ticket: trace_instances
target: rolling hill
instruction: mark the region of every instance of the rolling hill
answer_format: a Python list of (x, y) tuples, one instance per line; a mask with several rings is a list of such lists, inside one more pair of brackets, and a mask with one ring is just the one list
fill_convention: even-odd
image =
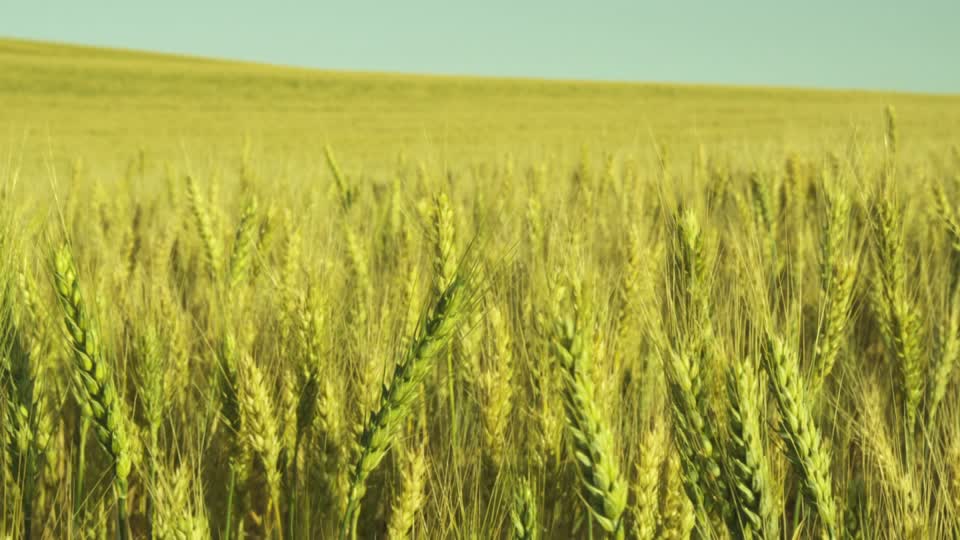
[(903, 145), (936, 148), (948, 143), (960, 129), (960, 96), (895, 94), (874, 92), (448, 77), (393, 74), (333, 72), (140, 52), (0, 39), (0, 145), (30, 164), (50, 155), (59, 160), (82, 156), (89, 166), (125, 161), (142, 148), (163, 159), (237, 152), (248, 139), (265, 155), (288, 160), (316, 160), (319, 146), (330, 143), (347, 159), (362, 159), (368, 168), (392, 162), (401, 151), (425, 159), (478, 161), (491, 156), (543, 157), (569, 154), (587, 144), (613, 152), (643, 153), (652, 149), (654, 140), (681, 155), (701, 143), (711, 148), (800, 151), (880, 136), (883, 107), (890, 103), (897, 108)]

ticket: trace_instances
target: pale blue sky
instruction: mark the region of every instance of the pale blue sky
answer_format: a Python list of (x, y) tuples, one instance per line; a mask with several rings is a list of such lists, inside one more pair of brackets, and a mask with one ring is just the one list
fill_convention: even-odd
[(334, 69), (618, 80), (719, 83), (883, 89), (960, 93), (960, 0), (816, 0), (798, 1), (679, 0), (658, 2), (533, 0), (465, 2), (428, 0), (323, 2), (313, 1), (172, 0), (148, 2), (136, 0), (0, 0), (0, 36), (19, 37), (192, 54)]

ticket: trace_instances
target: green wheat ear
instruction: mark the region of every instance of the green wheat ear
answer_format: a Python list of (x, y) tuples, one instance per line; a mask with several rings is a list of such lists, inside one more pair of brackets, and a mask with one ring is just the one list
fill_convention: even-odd
[(659, 518), (659, 508), (661, 489), (661, 470), (668, 451), (669, 435), (665, 424), (658, 416), (654, 417), (654, 425), (645, 432), (642, 446), (636, 468), (636, 479), (634, 487), (635, 494), (633, 536), (639, 540), (651, 540), (657, 537), (657, 522)]
[(816, 341), (813, 374), (811, 385), (813, 398), (817, 395), (831, 372), (845, 340), (854, 283), (856, 278), (856, 267), (853, 260), (843, 253), (849, 231), (848, 225), (850, 212), (849, 199), (840, 191), (829, 193), (827, 200), (828, 214), (821, 234), (820, 255), (820, 291), (823, 307), (822, 324)]
[(510, 511), (510, 539), (515, 540), (539, 540), (540, 534), (537, 512), (537, 503), (529, 481), (526, 477), (521, 477), (514, 489), (512, 504)]
[(343, 174), (333, 153), (332, 149), (329, 145), (324, 148), (325, 157), (329, 168), (333, 174), (338, 196), (343, 211), (348, 212), (352, 206), (355, 194), (353, 187), (349, 183), (347, 177)]
[(677, 343), (665, 349), (663, 364), (667, 382), (673, 426), (673, 439), (680, 456), (684, 489), (693, 504), (698, 534), (709, 537), (714, 533), (715, 523), (729, 515), (730, 510), (721, 476), (720, 445), (708, 391), (709, 375), (707, 370), (717, 356), (711, 316), (709, 267), (706, 256), (704, 235), (696, 215), (688, 210), (677, 219), (672, 255), (675, 280), (672, 286), (674, 304), (679, 320), (674, 339)]
[(754, 362), (749, 361), (732, 362), (727, 375), (729, 438), (725, 462), (731, 491), (735, 502), (735, 512), (730, 515), (728, 527), (742, 537), (760, 540), (771, 540), (779, 538), (779, 526), (778, 505), (761, 429), (763, 422), (761, 404), (765, 402), (766, 394), (763, 390)]
[(208, 272), (213, 279), (218, 280), (222, 278), (223, 248), (213, 226), (213, 220), (196, 183), (192, 176), (188, 176), (186, 180), (187, 186), (187, 199), (204, 247), (204, 254)]
[(433, 360), (444, 351), (459, 330), (461, 324), (473, 308), (474, 301), (465, 277), (457, 275), (435, 302), (409, 348), (396, 364), (391, 382), (382, 388), (378, 407), (370, 416), (358, 440), (359, 455), (353, 467), (345, 512), (341, 520), (340, 536), (342, 540), (350, 533), (354, 538), (357, 534), (356, 525), (359, 516), (359, 506), (367, 490), (367, 480), (383, 459), (410, 415), (420, 393), (421, 387), (433, 368)]
[(63, 245), (55, 252), (53, 261), (55, 290), (63, 312), (67, 339), (74, 356), (72, 376), (83, 415), (91, 421), (98, 440), (110, 456), (113, 467), (118, 509), (119, 529), (123, 538), (127, 538), (126, 513), (127, 484), (131, 466), (125, 420), (122, 405), (114, 386), (111, 366), (105, 360), (98, 335), (86, 310), (81, 293), (73, 256), (68, 245)]
[(589, 376), (591, 372), (588, 346), (577, 306), (573, 306), (570, 315), (560, 317), (555, 324), (553, 349), (562, 374), (562, 395), (567, 418), (567, 424), (581, 481), (582, 497), (593, 517), (610, 537), (621, 539), (626, 535), (623, 516), (626, 507), (628, 493), (627, 484), (620, 472), (613, 437), (609, 427), (609, 420), (598, 407), (593, 384)]
[(797, 356), (780, 338), (770, 335), (763, 350), (763, 365), (769, 379), (769, 386), (781, 417), (779, 425), (781, 438), (785, 444), (787, 456), (800, 478), (803, 495), (817, 514), (824, 535), (831, 540), (838, 537), (837, 509), (833, 494), (831, 460), (812, 415), (812, 404), (807, 395), (800, 374)]
[(906, 422), (906, 428), (909, 433), (913, 433), (924, 389), (924, 357), (921, 320), (919, 311), (907, 288), (906, 261), (901, 212), (888, 198), (880, 198), (875, 205), (871, 217), (874, 233), (876, 252), (876, 279), (873, 298), (874, 309), (877, 314), (881, 332), (895, 363), (897, 371), (897, 384)]
[(232, 290), (236, 287), (249, 275), (254, 255), (254, 251), (257, 243), (258, 229), (256, 220), (257, 216), (257, 201), (254, 197), (244, 209), (237, 229), (229, 263), (229, 272), (227, 278), (228, 290)]
[[(44, 387), (49, 373), (41, 363), (43, 349), (36, 331), (29, 335), (23, 328), (25, 320), (18, 312), (10, 282), (5, 282), (0, 287), (0, 419), (4, 423), (0, 430), (0, 473), (7, 497), (19, 490), (19, 501), (24, 535), (29, 537), (34, 517), (34, 508), (42, 506), (37, 504), (39, 471), (48, 464), (46, 457), (53, 430), (51, 413), (48, 401), (48, 391)], [(0, 247), (9, 248), (4, 238), (0, 238)], [(16, 487), (7, 485), (16, 480)], [(1, 272), (9, 271), (5, 267)]]
[(895, 109), (892, 105), (888, 105), (885, 110), (886, 133), (884, 141), (892, 159), (896, 158), (898, 147), (898, 139), (899, 141), (897, 126), (896, 113)]

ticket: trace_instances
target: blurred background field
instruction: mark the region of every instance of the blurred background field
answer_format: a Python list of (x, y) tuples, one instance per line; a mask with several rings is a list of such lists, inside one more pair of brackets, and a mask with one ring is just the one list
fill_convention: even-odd
[(836, 150), (875, 143), (882, 134), (884, 106), (896, 106), (905, 157), (923, 156), (954, 144), (960, 125), (960, 97), (869, 92), (494, 79), (329, 72), (24, 41), (0, 40), (0, 138), (7, 153), (22, 157), (33, 172), (46, 155), (61, 164), (82, 156), (90, 168), (114, 173), (142, 148), (156, 161), (237, 157), (248, 139), (268, 163), (263, 165), (274, 174), (286, 166), (307, 178), (322, 165), (321, 147), (329, 143), (345, 161), (372, 171), (391, 167), (400, 153), (435, 163), (475, 164), (511, 155), (522, 163), (578, 155), (584, 145), (613, 154), (649, 159), (657, 142), (679, 156), (689, 156), (700, 144), (747, 165), (759, 152), (771, 155), (829, 148)]

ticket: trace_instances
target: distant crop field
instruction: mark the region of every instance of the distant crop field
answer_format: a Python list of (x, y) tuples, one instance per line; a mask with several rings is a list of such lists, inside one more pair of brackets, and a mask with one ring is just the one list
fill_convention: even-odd
[(17, 41), (0, 41), (0, 538), (392, 538), (741, 538), (920, 539), (960, 538), (960, 96), (487, 79), (327, 72)]

